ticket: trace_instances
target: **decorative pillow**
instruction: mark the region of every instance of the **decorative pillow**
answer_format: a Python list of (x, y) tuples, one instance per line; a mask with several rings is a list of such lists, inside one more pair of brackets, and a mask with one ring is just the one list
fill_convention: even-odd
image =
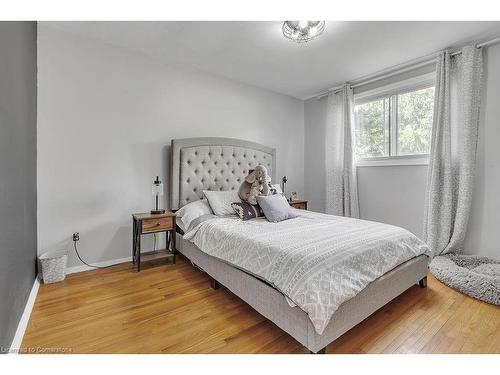
[(280, 194), (264, 196), (257, 196), (257, 201), (259, 205), (264, 213), (268, 221), (273, 222), (278, 222), (289, 219), (293, 218), (298, 217), (295, 210), (291, 207), (289, 203), (284, 196)]
[(212, 210), (206, 198), (201, 200), (195, 201), (187, 204), (177, 211), (176, 214), (177, 220), (183, 224), (178, 226), (184, 231), (189, 228), (192, 221), (201, 216), (209, 214), (212, 214)]
[(203, 192), (209, 203), (215, 215), (219, 216), (230, 215), (234, 215), (234, 211), (231, 205), (234, 202), (239, 202), (241, 201), (236, 190), (222, 191), (212, 191), (204, 190)]
[(279, 194), (283, 194), (281, 188), (280, 184), (273, 184), (269, 183), (269, 190), (271, 195)]
[(262, 210), (259, 205), (252, 205), (246, 202), (236, 202), (231, 204), (232, 207), (235, 213), (243, 220), (248, 220), (253, 218), (265, 216)]

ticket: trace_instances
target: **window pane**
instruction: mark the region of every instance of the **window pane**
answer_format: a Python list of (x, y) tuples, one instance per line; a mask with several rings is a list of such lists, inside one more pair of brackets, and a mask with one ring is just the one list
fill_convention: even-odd
[(389, 100), (387, 97), (382, 99), (369, 102), (355, 106), (355, 139), (357, 156), (361, 158), (387, 156), (389, 155), (389, 131), (388, 133)]
[(397, 101), (398, 125), (398, 155), (421, 154), (429, 153), (431, 137), (434, 97), (434, 87), (429, 88), (398, 95)]

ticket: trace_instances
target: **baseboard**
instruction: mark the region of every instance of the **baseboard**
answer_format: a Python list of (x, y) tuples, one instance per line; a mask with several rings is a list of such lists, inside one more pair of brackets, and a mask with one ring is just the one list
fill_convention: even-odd
[[(133, 261), (131, 257), (125, 257), (127, 258), (123, 258), (110, 260), (100, 262), (90, 263), (100, 267), (104, 267)], [(95, 270), (96, 268), (88, 266), (84, 264), (82, 265), (74, 266), (66, 268), (66, 275), (81, 272), (92, 270)]]
[(34, 306), (40, 285), (40, 281), (38, 275), (35, 279), (30, 293), (20, 320), (17, 329), (10, 347), (9, 354), (18, 354), (21, 346), (26, 329), (28, 325), (31, 313)]

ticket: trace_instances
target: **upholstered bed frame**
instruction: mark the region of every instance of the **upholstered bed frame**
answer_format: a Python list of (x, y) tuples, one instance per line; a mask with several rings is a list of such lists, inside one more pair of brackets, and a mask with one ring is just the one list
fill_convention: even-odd
[[(413, 285), (419, 283), (421, 287), (425, 287), (428, 258), (424, 255), (417, 257), (402, 264), (374, 281), (355, 297), (341, 305), (335, 313), (322, 335), (317, 334), (307, 314), (298, 307), (290, 307), (281, 292), (264, 282), (247, 273), (205, 253), (178, 233), (177, 250), (206, 272), (213, 280), (212, 286), (223, 285), (314, 353), (324, 352), (327, 345)], [(227, 138), (191, 138), (171, 140), (171, 208), (175, 210), (188, 203), (203, 198), (203, 190), (226, 190), (237, 189), (248, 170), (259, 164), (264, 164), (275, 182), (276, 170), (276, 154), (275, 149), (247, 141)]]
[(172, 140), (171, 148), (172, 152), (171, 185), (171, 208), (175, 210), (190, 202), (203, 198), (203, 190), (237, 190), (249, 170), (260, 164), (266, 166), (270, 176), (275, 182), (276, 156), (275, 149), (247, 141), (227, 138), (189, 138)]

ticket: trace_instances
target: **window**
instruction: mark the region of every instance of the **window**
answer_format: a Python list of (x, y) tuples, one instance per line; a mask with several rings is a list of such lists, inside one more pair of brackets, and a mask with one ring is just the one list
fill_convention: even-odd
[(356, 148), (357, 156), (364, 158), (386, 156), (390, 155), (390, 147), (389, 143), (390, 139), (389, 122), (390, 112), (389, 114), (390, 104), (390, 98), (385, 98), (371, 101), (366, 103), (355, 105), (355, 120), (356, 124), (355, 129)]
[(396, 99), (397, 117), (396, 125), (397, 131), (397, 155), (428, 154), (430, 150), (430, 145), (432, 128), (434, 97), (434, 87), (432, 87), (397, 95)]
[(412, 158), (416, 156), (426, 156), (430, 150), (434, 97), (434, 84), (432, 75), (413, 79), (355, 96), (355, 140), (356, 156), (358, 160), (376, 160), (393, 158), (397, 159)]

